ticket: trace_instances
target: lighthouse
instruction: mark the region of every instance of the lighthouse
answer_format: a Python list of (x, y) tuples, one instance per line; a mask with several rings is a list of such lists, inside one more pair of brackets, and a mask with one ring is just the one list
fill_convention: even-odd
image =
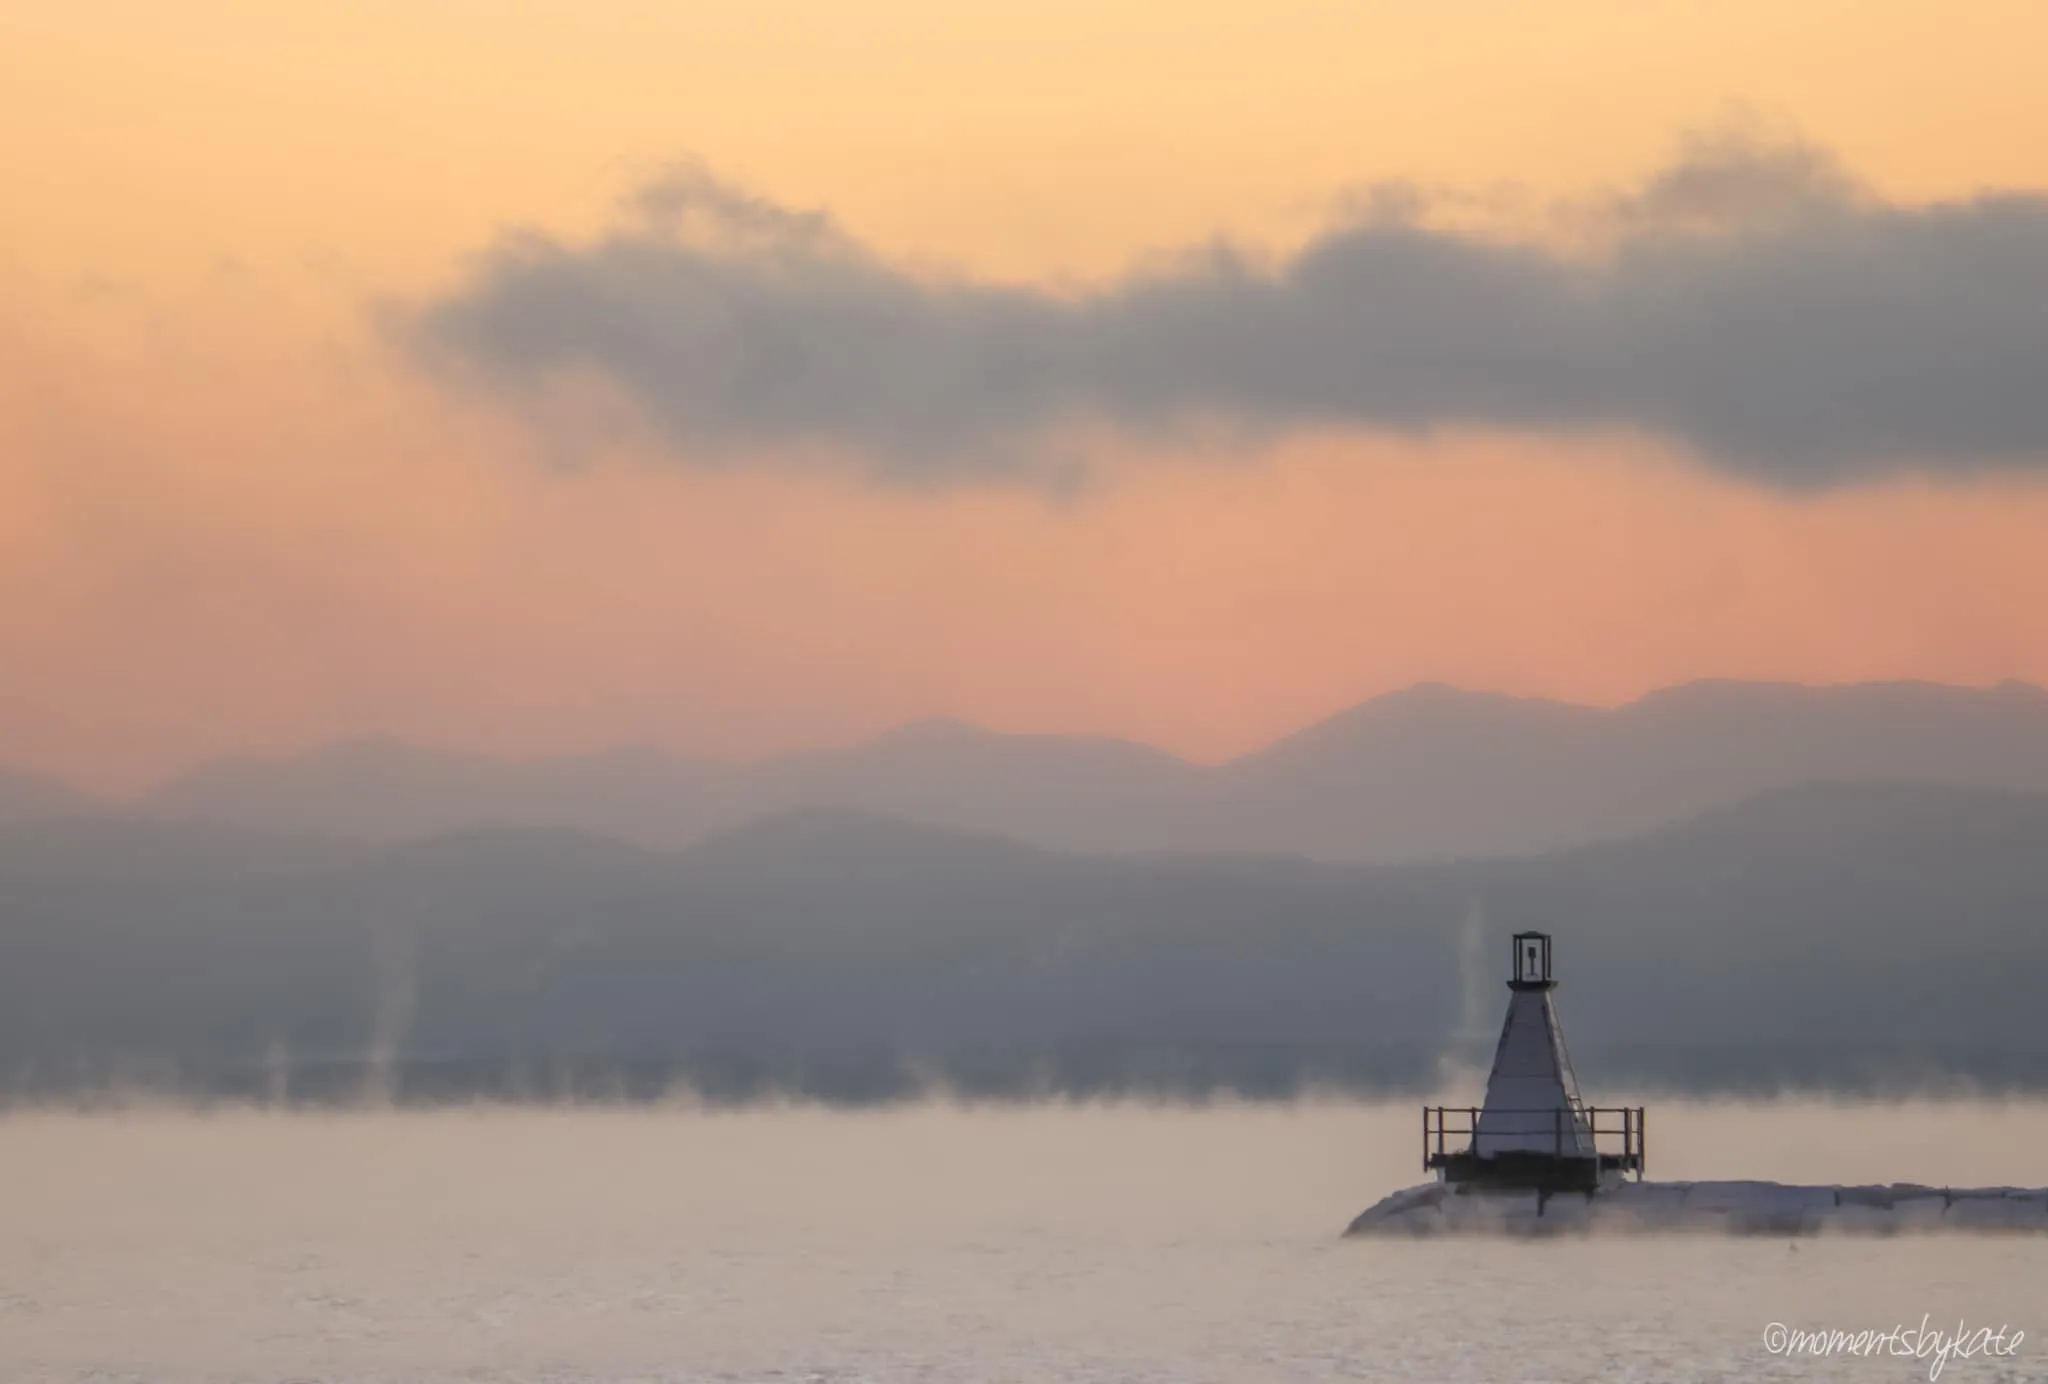
[(1481, 1107), (1425, 1106), (1423, 1163), (1433, 1180), (1390, 1193), (1353, 1219), (1346, 1234), (1418, 1236), (1440, 1232), (1538, 1234), (1614, 1229), (1627, 1231), (1708, 1230), (1746, 1234), (1797, 1235), (1840, 1232), (1879, 1235), (1935, 1230), (2048, 1233), (2048, 1188), (1937, 1188), (1916, 1183), (1881, 1185), (1791, 1185), (1753, 1180), (1656, 1183), (1643, 1181), (1645, 1113), (1642, 1107), (1593, 1107), (1582, 1103), (1554, 1007), (1550, 935), (1526, 931), (1513, 936), (1508, 1008)]
[(1552, 937), (1539, 931), (1513, 935), (1508, 1006), (1481, 1107), (1424, 1107), (1424, 1165), (1444, 1182), (1540, 1191), (1596, 1189), (1604, 1180), (1632, 1174), (1639, 1179), (1643, 1170), (1644, 1114), (1643, 1107), (1589, 1107), (1582, 1102), (1553, 1002)]

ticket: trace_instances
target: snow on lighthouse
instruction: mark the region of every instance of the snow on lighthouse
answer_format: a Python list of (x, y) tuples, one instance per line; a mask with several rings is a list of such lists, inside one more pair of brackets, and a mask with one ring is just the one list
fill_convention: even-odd
[[(1592, 1189), (1606, 1176), (1643, 1172), (1644, 1110), (1640, 1107), (1593, 1108), (1583, 1105), (1552, 1001), (1551, 937), (1543, 932), (1522, 932), (1512, 937), (1511, 997), (1481, 1108), (1429, 1107), (1424, 1110), (1425, 1166), (1445, 1181), (1537, 1190)], [(1463, 1147), (1452, 1147), (1452, 1138), (1463, 1138)]]

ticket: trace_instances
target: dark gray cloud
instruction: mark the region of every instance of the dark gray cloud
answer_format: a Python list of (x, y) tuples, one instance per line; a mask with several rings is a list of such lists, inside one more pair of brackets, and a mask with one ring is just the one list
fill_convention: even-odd
[(1352, 217), (1276, 262), (1215, 244), (1073, 294), (917, 272), (879, 258), (821, 214), (781, 208), (685, 166), (638, 190), (609, 235), (578, 245), (529, 231), (505, 238), (448, 294), (409, 317), (413, 341), (444, 369), (514, 392), (564, 372), (592, 372), (616, 386), (696, 464), (825, 449), (856, 454), (881, 478), (905, 483), (1043, 478), (1048, 430), (1075, 421), (1149, 432), (1202, 423), (1259, 429), (1338, 425), (1407, 432), (1462, 425), (1541, 430), (1629, 427), (1673, 439), (1716, 468), (1788, 488), (1825, 488), (1912, 470), (1951, 474), (2048, 469), (2048, 197), (2002, 193), (1910, 207), (1876, 198), (1813, 147), (1726, 136), (1688, 141), (1672, 164), (1637, 188), (1577, 212), (1575, 245), (1516, 240), (1430, 224), (1427, 196), (1408, 188), (1355, 200)]

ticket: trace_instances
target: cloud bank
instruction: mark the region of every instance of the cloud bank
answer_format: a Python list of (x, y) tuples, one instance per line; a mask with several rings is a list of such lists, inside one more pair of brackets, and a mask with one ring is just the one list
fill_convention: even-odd
[(851, 452), (881, 480), (905, 484), (1035, 480), (1051, 475), (1049, 434), (1071, 424), (1152, 433), (1206, 423), (1253, 429), (1348, 427), (1407, 433), (1462, 426), (1551, 432), (1620, 427), (1667, 438), (1718, 470), (1789, 490), (1813, 490), (1910, 473), (1961, 475), (2048, 469), (2048, 196), (2007, 192), (1917, 206), (1883, 201), (1812, 147), (1722, 136), (1694, 140), (1644, 184), (1579, 211), (1579, 243), (1501, 237), (1430, 224), (1413, 195), (1362, 198), (1357, 213), (1278, 261), (1213, 244), (1076, 294), (924, 274), (888, 262), (819, 214), (780, 207), (684, 166), (639, 189), (610, 233), (576, 245), (531, 230), (503, 238), (449, 293), (408, 316), (413, 345), (454, 375), (520, 394), (561, 375), (593, 375), (621, 391), (692, 465)]

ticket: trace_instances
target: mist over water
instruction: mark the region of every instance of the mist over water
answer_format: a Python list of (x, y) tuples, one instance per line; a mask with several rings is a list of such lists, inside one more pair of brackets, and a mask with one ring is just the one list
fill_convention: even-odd
[[(11, 1380), (1109, 1380), (1925, 1378), (1914, 1361), (1776, 1359), (1761, 1344), (1770, 1321), (1859, 1329), (1920, 1320), (2020, 1327), (2030, 1339), (2015, 1359), (1951, 1361), (1943, 1379), (2038, 1378), (2048, 1367), (2048, 1320), (2037, 1285), (2048, 1280), (2048, 1243), (2024, 1237), (1785, 1242), (1706, 1237), (1542, 1243), (1342, 1241), (1338, 1233), (1357, 1209), (1421, 1175), (1412, 1105), (1299, 1104), (959, 1106), (925, 1103), (857, 1113), (802, 1106), (719, 1112), (663, 1107), (496, 1107), (427, 1111), (14, 1113), (0, 1123), (0, 1378)], [(1650, 1160), (1655, 1177), (2033, 1185), (2047, 1182), (2048, 1104), (1662, 1103), (1652, 1106)]]

